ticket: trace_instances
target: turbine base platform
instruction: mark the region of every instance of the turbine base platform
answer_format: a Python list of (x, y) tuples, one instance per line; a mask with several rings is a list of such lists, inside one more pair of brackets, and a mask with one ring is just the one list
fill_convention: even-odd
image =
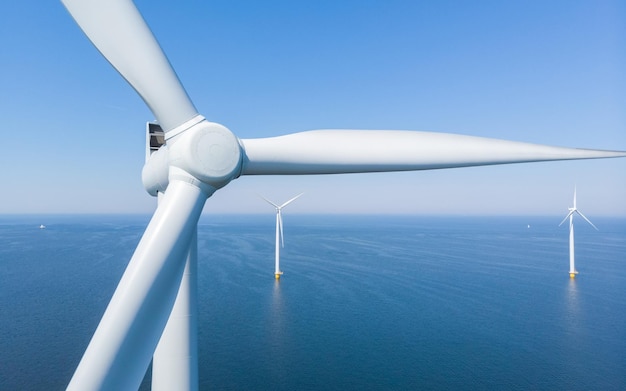
[(573, 278), (571, 279), (575, 278), (578, 273), (577, 271), (570, 271), (569, 274), (570, 278)]
[(281, 271), (275, 273), (275, 278), (276, 280), (280, 279), (280, 276), (284, 273)]

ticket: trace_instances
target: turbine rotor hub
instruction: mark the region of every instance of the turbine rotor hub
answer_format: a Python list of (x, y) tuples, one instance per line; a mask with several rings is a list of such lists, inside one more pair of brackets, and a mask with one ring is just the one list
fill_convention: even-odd
[(151, 156), (144, 168), (142, 175), (144, 186), (150, 195), (155, 195), (159, 191), (164, 191), (172, 178), (184, 176), (186, 181), (197, 181), (212, 188), (211, 192), (224, 186), (240, 175), (242, 164), (242, 153), (238, 138), (227, 128), (219, 124), (203, 120), (183, 131), (167, 139), (167, 143)]

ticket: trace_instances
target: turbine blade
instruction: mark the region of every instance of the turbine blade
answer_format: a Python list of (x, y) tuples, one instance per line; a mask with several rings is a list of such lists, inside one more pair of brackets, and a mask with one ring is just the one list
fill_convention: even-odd
[(83, 31), (101, 53), (138, 93), (149, 107), (166, 133), (198, 115), (196, 110), (155, 38), (134, 4), (129, 0), (61, 0), (67, 9)]
[(77, 368), (67, 390), (87, 390), (106, 389), (125, 390), (138, 389), (144, 376), (172, 309), (181, 280), (190, 242), (194, 234), (207, 195), (196, 187), (178, 180), (171, 183), (150, 222)]
[(560, 227), (574, 212), (574, 210), (573, 210), (569, 212), (566, 216), (561, 222), (559, 225)]
[(577, 199), (576, 195), (577, 191), (576, 193), (576, 186), (575, 188), (573, 200), (573, 208), (576, 209), (576, 197)]
[(279, 209), (278, 214), (278, 220), (280, 235), (281, 242), (283, 249), (284, 247), (284, 241), (283, 226), (282, 215)]
[(597, 227), (587, 218), (578, 210), (576, 210), (576, 214), (577, 213), (586, 221), (594, 228), (599, 231)]
[(267, 202), (272, 205), (277, 209), (281, 208), (280, 207), (280, 206), (271, 201), (260, 194), (258, 194), (258, 196)]
[(280, 208), (283, 208), (304, 194), (305, 193), (301, 193), (291, 199), (287, 201), (280, 206)]
[(277, 137), (257, 139), (245, 139), (241, 141), (245, 153), (242, 174), (247, 175), (331, 174), (342, 173), (375, 172), (420, 170), (543, 161), (617, 157), (626, 156), (626, 152), (566, 148), (453, 134), (410, 131), (324, 130), (316, 130)]

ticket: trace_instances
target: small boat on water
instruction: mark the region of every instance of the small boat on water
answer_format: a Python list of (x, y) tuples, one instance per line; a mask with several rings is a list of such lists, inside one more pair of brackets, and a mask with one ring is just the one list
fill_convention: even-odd
[(46, 227), (46, 226), (42, 224), (38, 227), (41, 229), (45, 229)]

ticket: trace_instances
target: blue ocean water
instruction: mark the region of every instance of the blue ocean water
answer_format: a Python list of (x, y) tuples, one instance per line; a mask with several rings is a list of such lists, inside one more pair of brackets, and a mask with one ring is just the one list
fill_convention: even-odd
[[(568, 278), (568, 227), (557, 227), (560, 217), (512, 217), (284, 216), (286, 245), (281, 254), (282, 280), (274, 281), (274, 214), (259, 216), (204, 216), (199, 224), (199, 352), (201, 389), (223, 390), (410, 390), (528, 389), (541, 390), (626, 390), (626, 219), (592, 219), (600, 231), (595, 231), (580, 220), (576, 227), (577, 279)], [(0, 216), (0, 390), (64, 390), (148, 221), (148, 216)], [(149, 375), (141, 388), (149, 390)]]

